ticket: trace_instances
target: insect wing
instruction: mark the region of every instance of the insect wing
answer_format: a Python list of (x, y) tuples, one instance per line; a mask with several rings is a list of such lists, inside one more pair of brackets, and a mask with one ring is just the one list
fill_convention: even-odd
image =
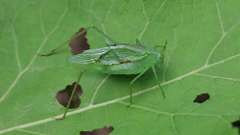
[(95, 63), (103, 54), (107, 53), (110, 49), (106, 47), (102, 48), (96, 49), (93, 49), (87, 50), (80, 54), (71, 56), (69, 60), (70, 62), (80, 64), (88, 64)]
[(129, 49), (130, 48), (126, 46), (126, 48), (113, 48), (109, 51), (107, 51), (109, 52), (102, 55), (100, 60), (101, 64), (106, 65), (112, 65), (119, 64), (130, 63), (135, 61), (140, 60), (146, 56), (144, 51), (140, 52), (139, 51), (135, 51), (133, 48)]

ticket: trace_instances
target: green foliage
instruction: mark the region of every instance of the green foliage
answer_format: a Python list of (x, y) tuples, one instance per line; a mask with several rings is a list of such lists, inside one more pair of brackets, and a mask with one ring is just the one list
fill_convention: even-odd
[[(239, 118), (240, 112), (239, 101), (240, 95), (240, 40), (239, 36), (240, 32), (240, 2), (236, 0), (225, 1), (221, 0), (123, 0), (23, 0), (0, 0), (0, 46), (0, 59), (1, 63), (0, 70), (0, 134), (9, 135), (24, 135), (28, 134), (45, 135), (78, 135), (80, 130), (89, 130), (109, 125), (114, 127), (113, 135), (210, 135), (237, 135), (237, 130), (231, 127), (231, 122)], [(119, 76), (109, 76), (96, 72), (88, 72), (82, 77), (81, 84), (84, 91), (80, 108), (71, 111), (65, 120), (59, 121), (53, 119), (65, 110), (55, 100), (56, 92), (75, 80), (79, 69), (68, 62), (68, 58), (71, 54), (67, 51), (50, 57), (39, 57), (38, 54), (49, 50), (69, 39), (80, 27), (94, 25), (103, 30), (116, 41), (132, 43), (138, 38), (146, 45), (152, 46), (161, 44), (166, 40), (168, 41), (165, 64), (158, 69), (163, 88), (166, 94), (166, 99), (162, 99), (161, 93), (156, 84), (152, 72), (148, 72), (134, 85), (135, 89), (134, 105), (130, 108), (127, 107), (129, 90), (128, 84), (133, 77)], [(88, 33), (91, 48), (104, 47), (104, 40), (96, 33), (92, 31)], [(192, 103), (197, 94), (207, 92), (211, 95), (209, 100), (202, 104)]]

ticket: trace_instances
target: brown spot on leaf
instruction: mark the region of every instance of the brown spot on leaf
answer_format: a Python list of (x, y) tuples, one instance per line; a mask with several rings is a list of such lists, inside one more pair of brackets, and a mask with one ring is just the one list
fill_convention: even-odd
[(81, 130), (80, 135), (108, 135), (115, 129), (111, 126), (107, 126), (109, 127), (98, 128), (100, 129), (95, 129), (91, 131), (82, 131)]
[(70, 103), (69, 109), (70, 108), (75, 108), (79, 107), (79, 106), (81, 102), (80, 98), (79, 98), (82, 94), (83, 92), (81, 87), (78, 83), (77, 85), (76, 82), (72, 83), (71, 85), (67, 85), (65, 88), (65, 89), (58, 91), (56, 95), (56, 98), (59, 104), (64, 105), (62, 106), (67, 107), (67, 105), (69, 101), (71, 95), (75, 86), (76, 83), (76, 90)]
[(89, 49), (90, 48), (88, 42), (86, 35), (87, 35), (87, 32), (85, 28), (80, 28), (80, 29), (74, 36), (71, 40), (70, 39), (69, 45), (71, 49), (72, 54), (75, 55), (83, 52), (84, 51)]
[(236, 128), (240, 128), (240, 120), (235, 120), (237, 121), (232, 122), (232, 127)]
[(203, 103), (204, 102), (210, 98), (210, 95), (207, 93), (203, 93), (198, 95), (197, 95), (193, 102), (196, 103)]

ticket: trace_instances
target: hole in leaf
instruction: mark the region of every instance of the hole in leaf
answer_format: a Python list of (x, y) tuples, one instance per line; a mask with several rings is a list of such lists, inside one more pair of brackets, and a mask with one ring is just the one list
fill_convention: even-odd
[(71, 49), (72, 54), (75, 55), (83, 52), (84, 51), (89, 49), (90, 48), (88, 42), (86, 35), (87, 35), (87, 32), (85, 28), (80, 28), (80, 30), (76, 33), (75, 33), (74, 37), (70, 40), (69, 45)]
[(100, 129), (95, 129), (91, 131), (80, 131), (80, 135), (108, 135), (115, 129), (111, 126), (107, 126), (109, 127), (98, 128)]
[(198, 95), (197, 95), (193, 102), (196, 103), (203, 103), (204, 102), (210, 98), (210, 95), (207, 93), (203, 93)]
[(70, 103), (69, 109), (70, 108), (75, 108), (79, 107), (79, 106), (81, 102), (80, 98), (79, 98), (82, 94), (83, 92), (81, 87), (78, 83), (77, 85), (76, 82), (72, 83), (71, 85), (67, 85), (65, 88), (65, 89), (58, 91), (56, 95), (56, 98), (59, 104), (64, 105), (62, 106), (67, 107), (69, 100), (73, 91), (75, 84), (76, 86), (76, 90)]

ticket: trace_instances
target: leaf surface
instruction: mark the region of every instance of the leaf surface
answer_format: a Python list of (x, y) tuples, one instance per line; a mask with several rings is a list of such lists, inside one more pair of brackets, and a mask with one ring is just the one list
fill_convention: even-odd
[[(9, 135), (56, 135), (77, 134), (81, 131), (97, 129), (106, 125), (111, 125), (115, 128), (111, 135), (154, 135), (158, 134), (169, 135), (237, 135), (237, 129), (232, 127), (231, 123), (239, 119), (240, 109), (239, 105), (240, 101), (240, 40), (239, 36), (240, 32), (240, 1), (206, 0), (197, 1), (187, 0), (124, 0), (90, 0), (86, 1), (80, 0), (30, 0), (26, 1), (10, 0), (0, 0), (0, 46), (1, 73), (0, 90), (0, 134)], [(133, 77), (119, 76), (111, 76), (92, 71), (86, 72), (80, 82), (84, 91), (81, 100), (81, 107), (70, 112), (64, 121), (54, 120), (65, 111), (56, 101), (54, 97), (57, 91), (77, 79), (80, 68), (73, 65), (67, 61), (71, 55), (70, 51), (66, 49), (63, 53), (54, 55), (50, 57), (38, 57), (39, 53), (48, 51), (67, 40), (82, 27), (94, 26), (103, 30), (116, 41), (130, 43), (134, 43), (138, 37), (146, 46), (162, 45), (166, 39), (168, 43), (165, 53), (165, 63), (158, 68), (158, 72), (162, 87), (166, 94), (166, 99), (163, 99), (154, 79), (153, 73), (149, 71), (134, 84), (134, 103), (129, 109), (128, 105), (129, 97), (129, 83)], [(105, 46), (105, 41), (100, 35), (93, 31), (88, 31), (90, 48), (97, 48)], [(211, 98), (201, 104), (194, 104), (193, 100), (201, 93), (208, 93)]]

